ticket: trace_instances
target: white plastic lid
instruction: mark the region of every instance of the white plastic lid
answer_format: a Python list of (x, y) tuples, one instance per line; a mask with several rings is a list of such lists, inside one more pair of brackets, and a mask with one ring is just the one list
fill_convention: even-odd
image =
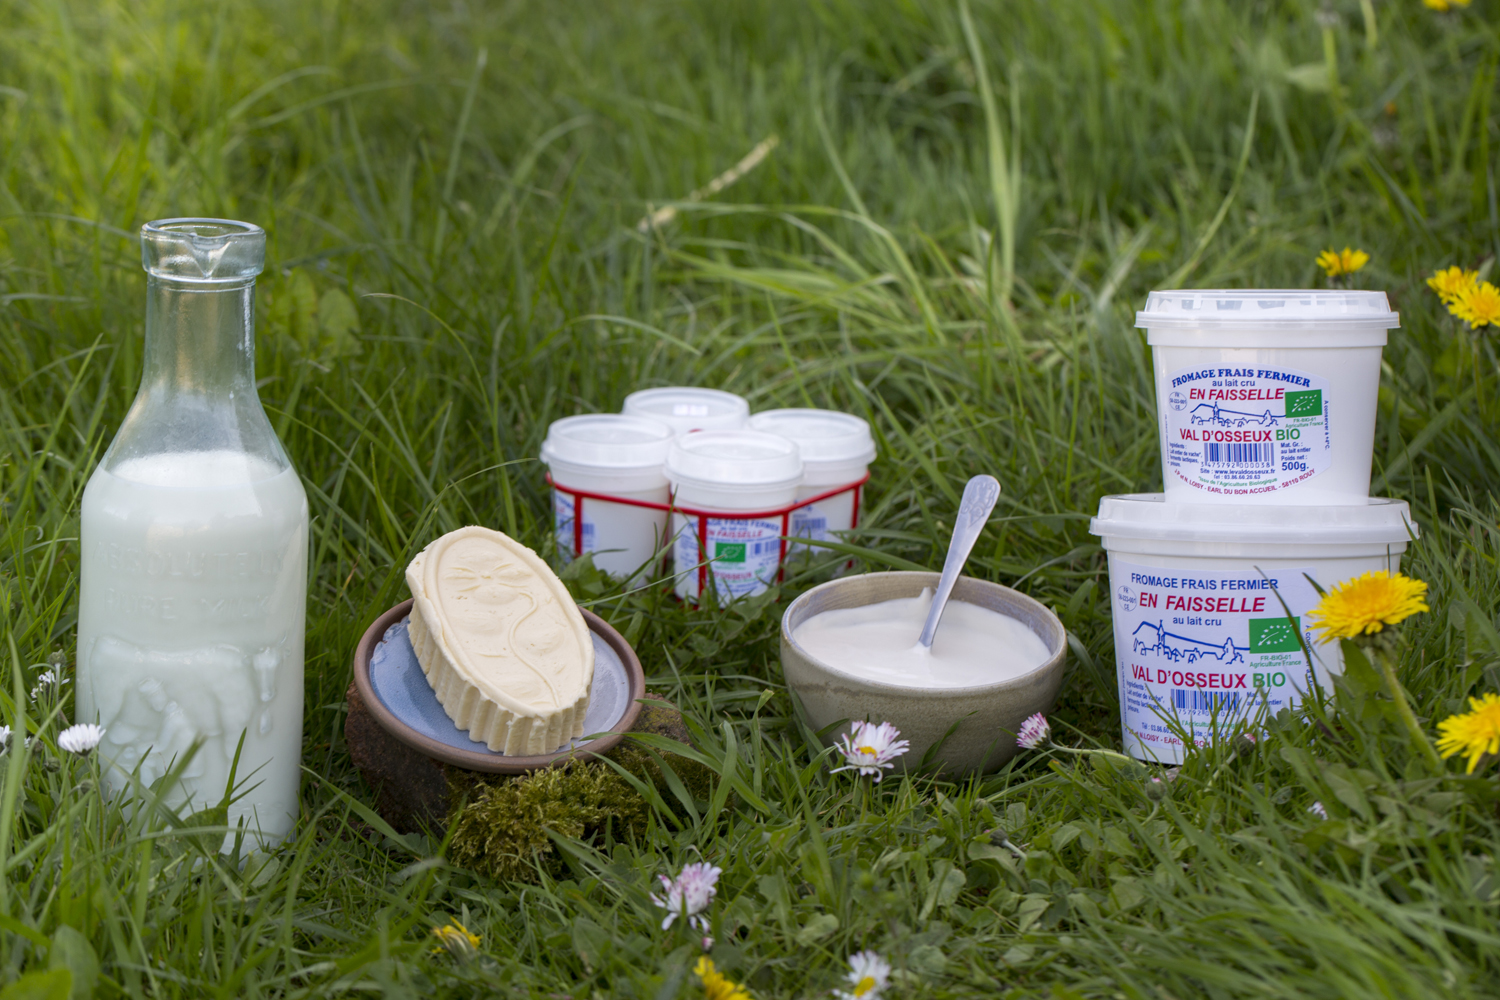
[(802, 464), (797, 444), (784, 437), (752, 430), (731, 430), (727, 431), (706, 431), (678, 436), (672, 443), (666, 462), (667, 477), (673, 482), (710, 486), (745, 486), (760, 489), (796, 484), (802, 478)]
[(749, 427), (754, 430), (779, 435), (795, 442), (805, 465), (824, 463), (870, 463), (877, 455), (868, 422), (856, 416), (837, 411), (811, 408), (789, 408), (764, 411), (749, 418)]
[(1154, 291), (1149, 293), (1145, 308), (1136, 314), (1136, 327), (1154, 330), (1291, 330), (1335, 328), (1388, 330), (1400, 327), (1399, 314), (1391, 311), (1386, 294), (1378, 291), (1248, 290), (1188, 290)]
[(675, 432), (670, 426), (658, 420), (617, 414), (591, 414), (565, 418), (551, 423), (541, 450), (541, 460), (550, 466), (557, 462), (578, 466), (617, 469), (660, 468), (664, 463)]
[(690, 387), (664, 387), (636, 391), (626, 397), (622, 410), (623, 414), (652, 418), (667, 423), (679, 433), (708, 430), (738, 429), (745, 426), (749, 413), (748, 401), (738, 395), (720, 390)]
[(1168, 504), (1161, 493), (1103, 496), (1097, 517), (1091, 519), (1089, 533), (1106, 538), (1227, 543), (1255, 543), (1308, 545), (1377, 544), (1403, 544), (1418, 536), (1418, 527), (1412, 520), (1407, 502), (1373, 496), (1366, 505), (1298, 506), (1268, 505)]

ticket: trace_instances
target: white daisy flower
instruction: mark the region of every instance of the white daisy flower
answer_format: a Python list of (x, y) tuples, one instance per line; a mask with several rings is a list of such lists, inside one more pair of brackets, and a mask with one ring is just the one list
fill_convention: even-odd
[(887, 721), (878, 725), (864, 721), (855, 721), (850, 732), (834, 744), (846, 760), (846, 766), (834, 769), (833, 773), (853, 769), (863, 776), (873, 775), (877, 783), (883, 778), (882, 769), (894, 769), (894, 758), (906, 753), (909, 748), (909, 741), (896, 739), (901, 733)]
[(652, 894), (650, 898), (654, 904), (668, 911), (661, 926), (667, 930), (678, 916), (684, 916), (691, 925), (704, 932), (709, 930), (709, 920), (701, 914), (710, 906), (716, 894), (716, 883), (722, 871), (719, 867), (704, 863), (690, 863), (684, 867), (676, 879), (671, 879), (664, 875), (658, 876), (663, 888), (662, 896)]
[(1018, 746), (1027, 749), (1035, 749), (1042, 746), (1050, 741), (1050, 725), (1043, 713), (1036, 713), (1024, 720), (1019, 729), (1017, 741)]
[(882, 992), (888, 984), (892, 966), (873, 950), (864, 950), (849, 957), (850, 970), (845, 977), (852, 987), (850, 991), (834, 990), (832, 995), (839, 1000), (880, 1000)]
[(58, 746), (65, 751), (80, 755), (84, 755), (93, 750), (100, 743), (105, 731), (102, 727), (91, 723), (84, 723), (71, 726), (61, 732), (57, 740)]
[(60, 687), (68, 682), (67, 676), (63, 675), (60, 668), (56, 670), (49, 668), (40, 673), (30, 693), (31, 700), (37, 700), (46, 690), (54, 685)]
[(1307, 811), (1321, 820), (1328, 820), (1328, 813), (1321, 801), (1314, 801)]

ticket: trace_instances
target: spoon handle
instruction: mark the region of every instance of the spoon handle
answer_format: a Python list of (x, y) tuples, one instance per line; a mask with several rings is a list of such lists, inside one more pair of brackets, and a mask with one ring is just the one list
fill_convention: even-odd
[(997, 502), (1001, 486), (993, 476), (979, 475), (970, 479), (965, 487), (939, 583), (919, 640), (920, 645), (930, 648), (947, 602), (970, 553)]

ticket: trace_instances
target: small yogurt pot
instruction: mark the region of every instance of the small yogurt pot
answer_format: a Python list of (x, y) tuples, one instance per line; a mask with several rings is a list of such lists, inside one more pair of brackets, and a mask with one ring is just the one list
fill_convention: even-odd
[(553, 496), (554, 520), (558, 551), (564, 563), (585, 552), (593, 553), (595, 566), (617, 576), (648, 575), (655, 556), (666, 546), (667, 511), (608, 501), (574, 491), (666, 505), (670, 494), (664, 464), (675, 432), (661, 421), (616, 414), (593, 414), (565, 418), (551, 423), (541, 450), (541, 459), (548, 467), (554, 483)]
[(1382, 347), (1399, 320), (1382, 292), (1281, 290), (1153, 291), (1136, 319), (1152, 348), (1166, 501), (1174, 503), (1321, 505), (1364, 504), (1369, 490)]
[[(868, 422), (856, 416), (832, 410), (795, 408), (765, 411), (752, 416), (748, 422), (751, 429), (782, 436), (797, 443), (803, 463), (803, 480), (796, 499), (800, 501), (837, 487), (859, 483), (867, 477), (869, 464), (877, 457)], [(852, 489), (792, 512), (791, 535), (826, 542), (838, 532), (847, 532), (854, 526), (857, 516), (858, 491)]]
[(1034, 599), (998, 584), (967, 577), (958, 579), (952, 597), (1020, 620), (1042, 640), (1050, 656), (1030, 672), (990, 684), (959, 688), (933, 688), (903, 685), (864, 677), (817, 659), (795, 641), (796, 628), (821, 612), (920, 596), (924, 588), (936, 589), (939, 573), (905, 571), (874, 573), (836, 579), (805, 592), (789, 605), (781, 621), (781, 664), (788, 687), (799, 698), (814, 729), (844, 722), (823, 739), (831, 747), (853, 721), (890, 722), (911, 745), (907, 753), (895, 760), (899, 768), (914, 768), (934, 744), (943, 743), (934, 755), (943, 774), (952, 777), (998, 769), (1018, 752), (1016, 734), (1028, 716), (1051, 710), (1063, 678), (1067, 649), (1065, 628), (1054, 613)]
[(1090, 526), (1108, 554), (1111, 604), (1125, 751), (1138, 759), (1177, 764), (1183, 760), (1184, 734), (1200, 747), (1247, 727), (1254, 731), (1265, 716), (1296, 708), (1316, 684), (1327, 689), (1330, 674), (1342, 672), (1341, 649), (1309, 626), (1305, 616), (1320, 600), (1315, 584), (1327, 590), (1367, 571), (1397, 571), (1400, 558), (1417, 532), (1406, 503), (1382, 498), (1345, 506), (1192, 505), (1165, 503), (1162, 493), (1106, 496)]
[(655, 419), (668, 424), (677, 433), (711, 430), (732, 430), (745, 428), (749, 415), (749, 404), (744, 398), (728, 391), (691, 387), (663, 387), (636, 391), (626, 397), (622, 409), (623, 414)]
[(796, 444), (782, 437), (750, 430), (701, 431), (678, 436), (672, 443), (665, 467), (674, 491), (674, 506), (723, 516), (672, 513), (673, 550), (676, 595), (695, 601), (703, 589), (712, 585), (720, 602), (762, 593), (777, 577), (783, 552), (782, 536), (789, 532), (789, 508), (795, 501), (802, 479), (802, 464)]

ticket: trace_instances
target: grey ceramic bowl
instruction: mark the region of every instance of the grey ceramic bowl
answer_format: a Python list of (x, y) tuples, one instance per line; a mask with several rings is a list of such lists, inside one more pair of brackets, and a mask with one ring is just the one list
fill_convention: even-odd
[[(958, 580), (952, 598), (1000, 612), (1022, 621), (1040, 637), (1051, 655), (1042, 665), (1022, 676), (974, 687), (939, 689), (906, 686), (860, 677), (814, 658), (792, 639), (796, 627), (820, 612), (918, 596), (924, 588), (935, 588), (940, 574), (925, 572), (882, 572), (836, 579), (805, 592), (788, 606), (781, 623), (781, 661), (787, 684), (802, 702), (813, 726), (819, 729), (841, 720), (888, 721), (912, 744), (898, 764), (914, 767), (956, 722), (958, 727), (935, 754), (947, 777), (998, 769), (1017, 752), (1015, 734), (1025, 717), (1051, 709), (1063, 677), (1067, 648), (1065, 628), (1054, 613), (1034, 599), (998, 584), (965, 577)], [(824, 738), (829, 746), (849, 728), (847, 723)]]

